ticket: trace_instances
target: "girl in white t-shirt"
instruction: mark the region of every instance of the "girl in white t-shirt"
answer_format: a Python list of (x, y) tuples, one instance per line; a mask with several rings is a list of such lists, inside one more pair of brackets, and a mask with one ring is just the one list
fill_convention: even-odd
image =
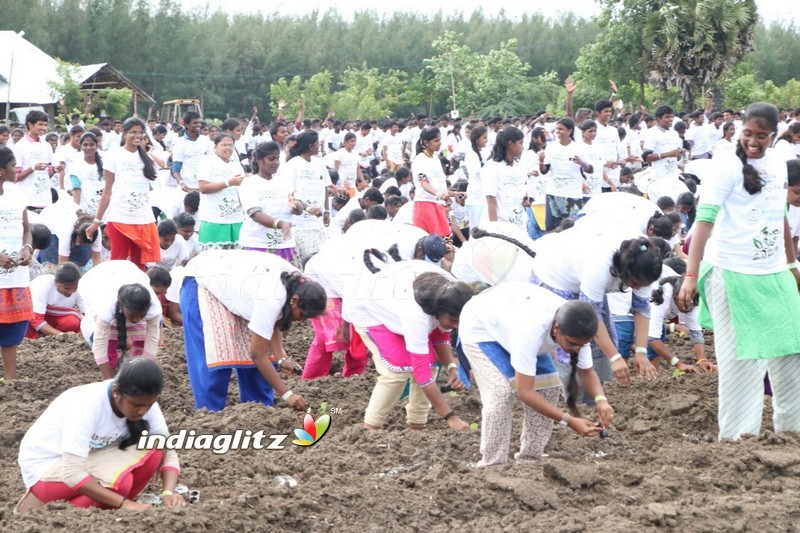
[(356, 143), (356, 135), (351, 132), (345, 133), (343, 146), (335, 152), (335, 168), (339, 173), (340, 178), (335, 187), (351, 194), (354, 192), (356, 180), (360, 178), (363, 179), (362, 172), (359, 163), (360, 158), (358, 153), (355, 149)]
[(98, 154), (99, 144), (95, 135), (88, 131), (80, 137), (80, 144), (83, 154), (83, 158), (75, 158), (66, 169), (68, 175), (74, 202), (79, 205), (82, 211), (94, 217), (96, 215), (105, 186), (102, 157)]
[(585, 203), (584, 198), (591, 190), (590, 184), (586, 182), (584, 175), (592, 173), (594, 169), (585, 150), (574, 140), (574, 122), (568, 116), (557, 120), (555, 132), (557, 137), (554, 142), (550, 143), (540, 158), (540, 173), (549, 175), (546, 188), (546, 231), (551, 231), (557, 228), (564, 219), (575, 219), (578, 213)]
[(105, 188), (93, 222), (87, 231), (88, 237), (93, 239), (102, 222), (106, 221), (106, 229), (111, 245), (111, 260), (130, 260), (142, 269), (147, 263), (160, 261), (160, 250), (157, 230), (149, 200), (149, 192), (156, 177), (156, 171), (152, 161), (141, 146), (146, 124), (139, 119), (131, 117), (123, 123), (123, 145), (109, 152), (104, 161)]
[(778, 109), (767, 103), (753, 103), (747, 109), (735, 155), (715, 158), (716, 173), (705, 176), (690, 246), (686, 275), (678, 297), (679, 308), (684, 311), (691, 309), (695, 295), (700, 291), (700, 322), (705, 328), (713, 325), (719, 377), (719, 439), (739, 439), (744, 433), (759, 434), (761, 427), (765, 375), (768, 371), (773, 394), (775, 431), (799, 431), (800, 427), (800, 333), (795, 320), (800, 313), (799, 272), (786, 217), (787, 162), (769, 148), (774, 140), (779, 119)]
[[(114, 260), (102, 263), (83, 275), (78, 284), (78, 292), (85, 305), (86, 311), (81, 324), (81, 332), (92, 347), (94, 357), (104, 379), (112, 378), (120, 360), (129, 350), (131, 357), (143, 356), (154, 360), (158, 350), (162, 309), (149, 277), (129, 261)], [(168, 287), (159, 287), (159, 292), (165, 292)]]
[(256, 174), (246, 177), (240, 188), (240, 196), (246, 216), (240, 235), (240, 245), (243, 249), (267, 252), (281, 257), (299, 269), (301, 261), (293, 235), (292, 214), (299, 215), (303, 213), (303, 204), (294, 199), (292, 186), (287, 178), (278, 174), (280, 163), (280, 148), (277, 143), (271, 141), (258, 144), (253, 153), (253, 169)]
[(468, 179), (467, 196), (465, 202), (467, 209), (469, 220), (469, 227), (474, 228), (478, 228), (486, 205), (486, 198), (483, 190), (481, 176), (482, 169), (484, 162), (481, 156), (481, 152), (485, 147), (488, 141), (487, 129), (483, 126), (476, 126), (470, 133), (471, 149), (466, 151), (464, 159), (461, 166), (466, 174)]
[(328, 190), (330, 179), (327, 170), (316, 155), (319, 150), (318, 134), (312, 130), (306, 130), (297, 136), (297, 143), (291, 148), (289, 161), (282, 167), (281, 178), (288, 180), (294, 197), (302, 202), (304, 212), (293, 216), (294, 236), (300, 256), (304, 258), (316, 253), (328, 235), (324, 228), (330, 223), (330, 212)]
[[(613, 410), (606, 398), (601, 384), (593, 368), (590, 342), (597, 332), (598, 322), (592, 305), (581, 301), (567, 301), (544, 289), (527, 283), (503, 283), (478, 295), (464, 306), (459, 324), (460, 342), (479, 388), (482, 406), (480, 467), (508, 462), (515, 396), (522, 402), (524, 415), (520, 451), (514, 457), (518, 462), (533, 462), (540, 459), (550, 438), (554, 420), (585, 437), (597, 436), (613, 421)], [(566, 388), (569, 413), (564, 412), (556, 406), (560, 396), (561, 381), (549, 353), (558, 347), (570, 355), (570, 378)], [(578, 377), (585, 388), (596, 400), (596, 409), (601, 425), (581, 417), (577, 407)]]
[(417, 154), (411, 165), (411, 172), (416, 191), (413, 206), (413, 224), (429, 233), (446, 237), (450, 236), (450, 227), (446, 214), (445, 205), (451, 195), (461, 194), (448, 192), (446, 177), (438, 154), (441, 146), (441, 135), (439, 129), (434, 127), (430, 127), (422, 130), (417, 146)]
[(582, 142), (580, 143), (588, 159), (588, 163), (592, 166), (593, 172), (586, 174), (586, 181), (589, 186), (589, 192), (583, 196), (591, 198), (597, 196), (603, 193), (603, 187), (610, 188), (612, 192), (616, 191), (616, 186), (613, 182), (604, 172), (604, 165), (605, 163), (602, 151), (594, 142), (597, 134), (597, 124), (592, 120), (585, 120), (579, 127), (582, 134)]
[(81, 273), (77, 265), (68, 262), (60, 265), (55, 275), (49, 274), (40, 276), (33, 280), (30, 287), (33, 304), (34, 315), (30, 323), (26, 337), (33, 339), (43, 336), (50, 336), (71, 333), (80, 333), (80, 326), (85, 308), (77, 290)]
[(25, 202), (17, 191), (8, 187), (8, 183), (13, 183), (16, 176), (16, 161), (11, 149), (4, 146), (0, 148), (0, 304), (0, 351), (2, 355), (4, 373), (7, 380), (16, 379), (17, 346), (22, 342), (28, 327), (28, 322), (32, 316), (32, 302), (29, 288), (30, 278), (28, 265), (31, 261), (33, 249)]
[(180, 470), (178, 456), (174, 450), (151, 449), (139, 450), (136, 445), (147, 429), (148, 435), (169, 437), (169, 429), (157, 402), (163, 390), (164, 376), (156, 361), (140, 359), (124, 363), (115, 379), (78, 386), (67, 390), (55, 399), (28, 430), (20, 443), (19, 462), (27, 492), (16, 506), (14, 513), (24, 513), (54, 501), (65, 501), (75, 507), (108, 509), (149, 510), (152, 505), (136, 502), (137, 497), (155, 474), (160, 469), (163, 492), (161, 503), (168, 508), (184, 507), (183, 497), (172, 492), (176, 487)]
[(480, 224), (497, 221), (506, 221), (525, 229), (527, 224), (527, 217), (523, 203), (528, 191), (527, 182), (527, 171), (518, 161), (524, 149), (523, 143), (524, 135), (520, 130), (512, 126), (508, 126), (499, 133), (492, 151), (491, 158), (482, 169), (481, 174), (483, 193), (486, 199), (486, 208), (483, 214)]
[[(631, 383), (627, 364), (616, 348), (615, 330), (612, 326), (605, 293), (633, 289), (632, 310), (634, 315), (636, 344), (634, 362), (638, 373), (649, 378), (657, 376), (655, 370), (646, 359), (651, 284), (660, 277), (662, 264), (661, 256), (650, 240), (634, 229), (609, 229), (577, 226), (562, 232), (551, 234), (536, 240), (533, 281), (567, 300), (579, 299), (591, 302), (600, 320), (596, 343), (599, 349), (595, 356), (595, 366), (602, 381), (611, 380), (611, 373), (623, 386)], [(558, 362), (564, 381), (569, 368), (569, 359), (565, 353), (558, 352)], [(593, 403), (589, 396), (582, 398), (582, 403)]]
[[(205, 250), (186, 265), (180, 297), (188, 372), (197, 409), (221, 410), (225, 407), (231, 370), (236, 369), (241, 402), (258, 402), (271, 407), (275, 401), (273, 393), (295, 409), (305, 411), (309, 405), (302, 397), (293, 393), (275, 370), (286, 357), (282, 342), (283, 336), (294, 322), (318, 316), (325, 312), (325, 290), (317, 283), (305, 277), (286, 261), (274, 255), (245, 250)], [(208, 354), (212, 361), (207, 360), (205, 335), (209, 333), (215, 337), (216, 353)], [(245, 354), (241, 352), (240, 342), (246, 342)]]
[(736, 132), (736, 126), (731, 122), (727, 122), (722, 127), (723, 136), (716, 144), (714, 149), (712, 158), (723, 157), (735, 153), (737, 144), (734, 140), (734, 136)]
[(214, 154), (202, 157), (198, 169), (197, 176), (201, 202), (199, 212), (200, 226), (198, 234), (200, 243), (206, 247), (221, 248), (234, 248), (238, 246), (240, 232), (244, 219), (244, 214), (240, 200), (238, 189), (245, 177), (244, 171), (235, 151), (233, 135), (221, 132), (214, 141)]
[(425, 429), (431, 405), (452, 429), (466, 431), (470, 427), (451, 410), (436, 381), (436, 373), (432, 370), (438, 360), (446, 367), (449, 374), (448, 385), (458, 389), (464, 388), (457, 375), (458, 366), (453, 357), (450, 342), (450, 330), (457, 327), (461, 309), (474, 293), (468, 285), (457, 281), (449, 273), (427, 262), (417, 260), (391, 264), (378, 271), (369, 256), (365, 256), (366, 267), (375, 275), (367, 274), (352, 293), (344, 295), (342, 313), (343, 319), (351, 323), (371, 352), (379, 376), (365, 414), (364, 428), (374, 430), (381, 428), (394, 408), (406, 385), (410, 379), (409, 402), (406, 407), (407, 423), (412, 429)]

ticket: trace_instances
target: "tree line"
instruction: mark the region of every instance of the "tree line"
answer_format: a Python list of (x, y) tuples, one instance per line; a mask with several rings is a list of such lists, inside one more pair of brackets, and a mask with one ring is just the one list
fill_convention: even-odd
[[(327, 106), (339, 107), (337, 115), (383, 113), (401, 117), (413, 112), (442, 113), (452, 109), (451, 84), (464, 91), (461, 115), (482, 110), (486, 113), (534, 112), (534, 106), (556, 108), (563, 97), (558, 89), (566, 77), (577, 72), (582, 91), (575, 98), (592, 98), (595, 92), (607, 92), (603, 78), (623, 75), (631, 78), (619, 80), (628, 101), (653, 97), (637, 89), (638, 77), (620, 66), (640, 61), (629, 30), (607, 16), (592, 20), (570, 15), (552, 19), (532, 14), (513, 20), (502, 14), (492, 18), (479, 11), (465, 17), (437, 14), (398, 13), (382, 17), (373, 12), (360, 12), (347, 19), (334, 11), (316, 11), (304, 16), (233, 14), (205, 9), (184, 10), (176, 0), (31, 0), (24, 2), (0, 0), (1, 29), (27, 32), (25, 38), (50, 55), (78, 64), (109, 62), (159, 102), (179, 97), (202, 97), (207, 116), (248, 115), (251, 108), (270, 109), (274, 117), (278, 100), (303, 96), (308, 104), (320, 107), (307, 115), (324, 116)], [(763, 90), (765, 81), (782, 88), (798, 70), (800, 59), (800, 31), (793, 25), (754, 26), (754, 49), (746, 58), (754, 89)], [(598, 63), (597, 42), (619, 53)], [(494, 109), (487, 100), (474, 99), (471, 93), (489, 94), (498, 90)], [(648, 4), (655, 0), (604, 0), (604, 4)], [(506, 78), (498, 79), (497, 65), (508, 65)], [(648, 91), (670, 89), (649, 84)]]

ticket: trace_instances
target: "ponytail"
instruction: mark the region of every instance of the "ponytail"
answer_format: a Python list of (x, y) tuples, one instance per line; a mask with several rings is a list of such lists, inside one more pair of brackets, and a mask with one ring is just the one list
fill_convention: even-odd
[(143, 171), (144, 177), (150, 181), (156, 181), (156, 172), (152, 161), (143, 147), (140, 144), (137, 148), (138, 153), (144, 165)]
[(660, 278), (662, 267), (662, 260), (659, 252), (655, 250), (650, 240), (644, 237), (639, 237), (623, 241), (618, 249), (613, 255), (610, 270), (611, 275), (620, 279), (619, 291), (624, 291), (626, 282), (633, 278), (644, 284), (649, 284)]
[(478, 239), (485, 237), (491, 237), (506, 241), (518, 247), (527, 253), (530, 257), (535, 258), (537, 253), (520, 241), (511, 237), (501, 234), (488, 232), (479, 228), (474, 228), (471, 233), (472, 237)]
[(380, 272), (381, 269), (374, 265), (372, 260), (372, 256), (376, 257), (383, 262), (386, 263), (388, 262), (387, 257), (385, 254), (374, 248), (364, 250), (363, 260), (366, 267), (370, 272), (374, 274)]
[(680, 282), (683, 276), (670, 276), (659, 279), (658, 286), (652, 292), (650, 302), (660, 305), (664, 303), (663, 289), (666, 284), (672, 285), (674, 293), (680, 289)]
[(118, 367), (120, 366), (127, 351), (127, 330), (126, 319), (122, 304), (118, 301), (116, 305), (115, 317), (117, 324), (117, 351), (120, 355), (120, 359), (118, 363)]
[[(117, 324), (117, 350), (123, 357), (127, 350), (127, 328), (124, 310), (127, 309), (132, 312), (141, 313), (145, 313), (149, 308), (151, 304), (151, 300), (150, 291), (141, 284), (135, 283), (121, 286), (118, 292), (117, 302), (115, 312), (115, 317)], [(122, 357), (118, 366), (119, 367), (122, 361)]]
[(579, 356), (578, 352), (570, 352), (570, 365), (571, 367), (570, 374), (567, 386), (567, 395), (566, 402), (571, 415), (578, 417), (580, 416), (577, 406), (577, 398), (580, 389), (577, 380), (578, 360)]
[(748, 193), (752, 195), (761, 192), (764, 184), (765, 183), (754, 167), (747, 162), (747, 157), (740, 141), (736, 148), (736, 155), (742, 163), (743, 186)]
[(285, 271), (281, 273), (280, 279), (287, 293), (280, 322), (280, 331), (287, 331), (291, 326), (293, 320), (291, 300), (295, 296), (299, 297), (296, 304), (307, 318), (313, 318), (323, 314), (327, 306), (327, 297), (325, 291), (321, 285), (304, 277), (301, 273), (296, 271), (292, 272)]
[(395, 243), (387, 249), (387, 254), (396, 262), (400, 262), (404, 259), (400, 256), (398, 244), (396, 243)]

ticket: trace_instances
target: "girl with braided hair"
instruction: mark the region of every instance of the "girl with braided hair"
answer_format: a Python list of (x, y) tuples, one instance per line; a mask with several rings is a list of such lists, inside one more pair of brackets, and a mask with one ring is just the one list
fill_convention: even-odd
[[(293, 393), (279, 375), (277, 369), (286, 356), (283, 346), (283, 335), (294, 322), (316, 317), (324, 313), (326, 308), (325, 290), (317, 283), (303, 276), (300, 271), (279, 256), (246, 250), (205, 250), (187, 263), (180, 297), (188, 372), (197, 409), (221, 410), (225, 407), (231, 370), (236, 370), (241, 402), (258, 402), (272, 407), (275, 394), (294, 409), (305, 411), (308, 405), (302, 396)], [(214, 346), (214, 352), (207, 351), (207, 346)]]
[(770, 148), (776, 134), (779, 117), (778, 110), (769, 103), (755, 103), (748, 106), (735, 153), (715, 157), (715, 172), (703, 177), (703, 189), (694, 225), (685, 279), (678, 296), (679, 309), (685, 311), (691, 308), (696, 294), (700, 294), (700, 323), (705, 327), (713, 327), (719, 376), (719, 439), (738, 439), (744, 434), (759, 434), (762, 420), (764, 375), (768, 372), (773, 394), (775, 431), (800, 431), (800, 331), (795, 323), (800, 309), (798, 290), (800, 274), (786, 216), (787, 162)]
[(159, 344), (162, 309), (156, 293), (166, 291), (168, 286), (157, 285), (153, 287), (150, 277), (128, 261), (107, 261), (89, 270), (78, 282), (78, 293), (86, 309), (81, 325), (81, 332), (92, 348), (95, 360), (104, 379), (112, 378), (123, 356), (155, 358)]

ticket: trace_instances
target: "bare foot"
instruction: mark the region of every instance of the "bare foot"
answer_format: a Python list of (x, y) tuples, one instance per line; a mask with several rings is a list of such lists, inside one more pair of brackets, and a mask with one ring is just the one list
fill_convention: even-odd
[(25, 495), (21, 499), (16, 506), (13, 511), (14, 514), (22, 514), (28, 511), (44, 507), (45, 503), (38, 499), (31, 491), (27, 491)]

